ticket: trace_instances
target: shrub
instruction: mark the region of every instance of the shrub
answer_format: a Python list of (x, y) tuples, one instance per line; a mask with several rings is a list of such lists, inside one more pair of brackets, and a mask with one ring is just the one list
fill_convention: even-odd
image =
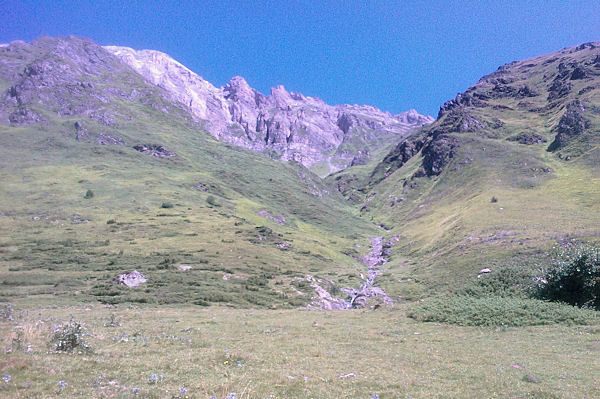
[(167, 257), (161, 261), (157, 266), (156, 268), (159, 270), (167, 270), (172, 268), (173, 266), (177, 261), (177, 259)]
[(116, 220), (114, 219), (110, 219), (105, 223), (109, 225), (111, 224), (115, 224), (116, 222)]
[(477, 297), (492, 296), (509, 297), (528, 297), (531, 284), (535, 273), (523, 265), (515, 266), (512, 265), (495, 268), (491, 273), (482, 274), (477, 278), (470, 281), (455, 292), (461, 295), (467, 295)]
[(164, 202), (161, 204), (161, 208), (167, 209), (172, 208), (173, 208), (173, 204), (170, 202)]
[(537, 279), (538, 283), (535, 288), (537, 297), (553, 301), (558, 301), (581, 307), (589, 307), (600, 310), (600, 246), (591, 244), (576, 244), (554, 249), (552, 266), (546, 270), (542, 270), (542, 275)]
[(581, 309), (564, 304), (554, 303), (533, 299), (490, 296), (480, 298), (468, 296), (453, 296), (451, 297), (438, 297), (414, 306), (410, 310), (408, 316), (419, 321), (428, 322), (437, 322), (465, 326), (523, 326), (556, 324), (577, 325), (595, 324), (599, 322), (596, 312), (589, 310)]
[(493, 196), (492, 195), (490, 202), (493, 203), (497, 203), (498, 201), (497, 197)]
[(219, 207), (217, 206), (221, 206), (220, 205), (217, 201), (214, 196), (210, 195), (206, 198), (206, 201), (209, 205)]
[(0, 303), (0, 320), (5, 321), (13, 321), (14, 313), (14, 308), (12, 304), (8, 303)]
[(110, 317), (106, 323), (103, 325), (106, 327), (120, 327), (121, 325), (120, 321), (114, 313), (111, 313)]
[(90, 189), (88, 189), (85, 194), (84, 197), (84, 199), (90, 199), (94, 197), (94, 194), (92, 190)]
[(91, 346), (85, 339), (89, 334), (84, 328), (84, 327), (78, 320), (71, 319), (70, 321), (56, 326), (54, 328), (51, 343), (56, 351), (71, 352), (92, 352)]

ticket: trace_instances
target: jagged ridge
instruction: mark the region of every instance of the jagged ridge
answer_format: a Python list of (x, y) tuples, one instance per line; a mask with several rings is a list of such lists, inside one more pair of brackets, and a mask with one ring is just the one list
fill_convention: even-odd
[(368, 159), (372, 150), (388, 145), (407, 135), (413, 129), (432, 122), (433, 118), (421, 115), (413, 110), (394, 115), (370, 106), (344, 105), (331, 106), (319, 99), (288, 91), (282, 86), (273, 87), (267, 96), (250, 87), (243, 77), (235, 76), (225, 87), (217, 88), (164, 53), (151, 50), (137, 51), (127, 47), (107, 46), (106, 49), (116, 55), (151, 82), (167, 90), (174, 100), (186, 105), (195, 116), (206, 121), (206, 129), (219, 140), (229, 142), (255, 151), (268, 152), (274, 157), (283, 160), (293, 160), (313, 169), (323, 176), (351, 165), (363, 163)]

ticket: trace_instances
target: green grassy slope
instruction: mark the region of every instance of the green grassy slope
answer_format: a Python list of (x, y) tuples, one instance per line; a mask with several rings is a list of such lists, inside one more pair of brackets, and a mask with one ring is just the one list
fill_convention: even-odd
[[(438, 121), (401, 142), (375, 166), (348, 169), (330, 177), (330, 181), (344, 184), (344, 194), (361, 202), (363, 216), (389, 228), (388, 237), (397, 236), (398, 242), (392, 250), (392, 260), (389, 264), (388, 289), (409, 298), (447, 290), (456, 290), (475, 281), (478, 270), (488, 267), (497, 272), (512, 266), (533, 272), (549, 247), (561, 239), (597, 240), (600, 235), (600, 169), (598, 159), (600, 148), (600, 46), (592, 43), (544, 56), (505, 65), (442, 107)], [(560, 147), (552, 145), (558, 135), (562, 138)]]
[[(365, 244), (377, 230), (346, 206), (342, 197), (301, 165), (279, 163), (239, 148), (217, 142), (190, 121), (184, 111), (167, 101), (159, 88), (149, 86), (129, 68), (112, 64), (116, 59), (97, 46), (77, 38), (43, 39), (20, 51), (19, 63), (13, 65), (14, 75), (3, 76), (6, 87), (20, 81), (18, 103), (7, 93), (2, 107), (6, 114), (25, 107), (41, 115), (43, 122), (0, 127), (0, 295), (4, 300), (30, 296), (79, 300), (98, 299), (109, 302), (133, 301), (159, 303), (225, 303), (244, 306), (299, 306), (310, 300), (310, 290), (298, 280), (308, 274), (330, 279), (341, 285), (358, 284), (360, 266), (349, 256), (357, 252), (356, 243)], [(113, 284), (118, 274), (136, 269), (149, 278), (148, 284), (132, 289)], [(154, 157), (131, 148), (141, 144), (158, 144), (177, 154), (173, 157)], [(29, 65), (50, 59), (49, 52), (57, 59), (32, 76), (21, 73)], [(64, 79), (53, 71), (67, 60), (78, 60)], [(71, 81), (92, 82), (93, 88), (83, 92), (72, 90)], [(105, 67), (90, 71), (89, 52), (96, 53)], [(117, 136), (123, 144), (98, 145), (98, 139)], [(262, 211), (286, 221), (283, 225), (258, 214)], [(191, 270), (179, 271), (180, 264), (193, 266)], [(173, 208), (161, 208), (162, 203), (171, 203)], [(91, 116), (108, 115), (108, 121)], [(92, 189), (93, 198), (83, 198)], [(64, 51), (76, 51), (77, 58)]]

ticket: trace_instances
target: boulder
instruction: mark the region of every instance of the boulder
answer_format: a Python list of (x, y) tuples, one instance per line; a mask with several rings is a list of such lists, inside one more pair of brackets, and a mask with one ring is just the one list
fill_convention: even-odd
[(143, 283), (147, 281), (146, 277), (141, 273), (134, 269), (131, 273), (125, 273), (118, 276), (118, 283), (124, 285), (128, 287), (136, 287)]

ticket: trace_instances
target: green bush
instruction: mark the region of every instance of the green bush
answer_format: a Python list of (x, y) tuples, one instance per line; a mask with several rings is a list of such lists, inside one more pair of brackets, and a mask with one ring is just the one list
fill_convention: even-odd
[(455, 292), (460, 295), (467, 295), (477, 297), (492, 296), (511, 297), (517, 296), (525, 298), (529, 296), (530, 287), (534, 277), (534, 272), (528, 270), (528, 268), (521, 265), (515, 266), (509, 266), (494, 268), (491, 273), (482, 274), (478, 277), (467, 283)]
[(82, 324), (78, 321), (71, 319), (69, 322), (58, 325), (53, 328), (53, 335), (51, 341), (51, 343), (56, 351), (71, 352), (92, 352), (91, 346), (85, 339), (89, 334), (84, 328)]
[(92, 190), (90, 189), (88, 189), (85, 194), (84, 197), (84, 199), (90, 199), (94, 197), (94, 194)]
[(211, 195), (209, 195), (206, 199), (206, 201), (209, 205), (217, 207), (221, 205), (217, 202), (217, 201), (215, 197)]
[(556, 324), (577, 325), (595, 324), (599, 322), (596, 312), (590, 310), (582, 309), (563, 304), (542, 301), (535, 299), (518, 298), (491, 296), (485, 297), (458, 296), (438, 297), (414, 306), (410, 310), (408, 316), (419, 321), (428, 322), (437, 322), (462, 326), (523, 326)]
[(173, 208), (173, 204), (170, 202), (164, 202), (161, 204), (161, 208), (167, 209), (172, 208)]
[(535, 288), (537, 298), (563, 302), (576, 306), (594, 308), (600, 311), (600, 246), (591, 244), (577, 244), (562, 247), (554, 250), (552, 266), (546, 270), (542, 270), (542, 274)]
[(8, 303), (0, 303), (0, 320), (5, 321), (13, 321), (14, 313), (14, 307), (12, 304)]

